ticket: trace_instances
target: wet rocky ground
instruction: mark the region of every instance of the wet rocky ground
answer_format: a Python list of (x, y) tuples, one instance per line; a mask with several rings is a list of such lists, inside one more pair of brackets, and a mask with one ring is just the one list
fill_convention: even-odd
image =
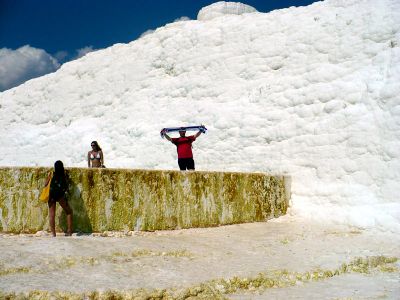
[(33, 235), (20, 235), (0, 234), (0, 296), (14, 298), (30, 298), (45, 299), (65, 297), (73, 299), (106, 299), (117, 296), (123, 299), (158, 299), (349, 299), (396, 299), (400, 293), (400, 235), (343, 226), (310, 223), (289, 216), (263, 223), (242, 224), (208, 228), (153, 232), (108, 232), (85, 235), (75, 234), (71, 237), (65, 237), (61, 232), (55, 239), (43, 231)]

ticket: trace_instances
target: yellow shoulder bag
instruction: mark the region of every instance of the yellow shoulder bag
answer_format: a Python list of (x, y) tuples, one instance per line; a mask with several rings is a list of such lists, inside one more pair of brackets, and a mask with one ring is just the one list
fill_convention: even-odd
[(46, 186), (43, 188), (39, 197), (40, 201), (44, 202), (48, 202), (49, 200), (50, 186), (53, 175), (51, 172), (50, 178)]

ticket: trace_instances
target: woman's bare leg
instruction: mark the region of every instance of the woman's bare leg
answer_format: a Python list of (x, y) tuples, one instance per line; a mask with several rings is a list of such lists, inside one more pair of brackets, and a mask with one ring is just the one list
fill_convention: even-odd
[(51, 232), (54, 238), (56, 236), (55, 225), (55, 218), (56, 206), (56, 202), (54, 201), (50, 201), (48, 202), (49, 210), (49, 223)]
[(67, 201), (63, 198), (62, 197), (59, 201), (60, 204), (65, 212), (67, 216), (67, 235), (72, 235), (72, 224), (73, 214), (72, 210), (69, 205)]

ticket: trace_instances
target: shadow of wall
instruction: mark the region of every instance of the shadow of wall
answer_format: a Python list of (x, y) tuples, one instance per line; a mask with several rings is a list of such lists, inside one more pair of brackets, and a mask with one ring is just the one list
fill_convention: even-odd
[[(66, 171), (68, 186), (68, 190), (66, 196), (66, 198), (73, 212), (73, 232), (77, 232), (79, 234), (89, 233), (93, 232), (93, 230), (89, 219), (84, 201), (82, 197), (82, 192), (81, 177), (74, 176), (71, 178), (69, 169)], [(65, 233), (67, 230), (67, 226), (66, 215), (64, 211), (62, 211), (59, 217), (59, 223), (61, 228)]]

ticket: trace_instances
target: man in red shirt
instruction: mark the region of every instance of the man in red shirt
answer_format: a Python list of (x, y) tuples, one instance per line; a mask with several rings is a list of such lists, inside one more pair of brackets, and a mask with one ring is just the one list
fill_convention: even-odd
[(185, 136), (186, 132), (185, 130), (180, 130), (179, 132), (180, 138), (173, 138), (169, 137), (165, 132), (164, 135), (166, 139), (170, 141), (177, 146), (178, 159), (178, 163), (180, 170), (195, 170), (195, 164), (193, 158), (192, 148), (192, 144), (201, 134), (201, 130), (194, 135), (190, 136)]

